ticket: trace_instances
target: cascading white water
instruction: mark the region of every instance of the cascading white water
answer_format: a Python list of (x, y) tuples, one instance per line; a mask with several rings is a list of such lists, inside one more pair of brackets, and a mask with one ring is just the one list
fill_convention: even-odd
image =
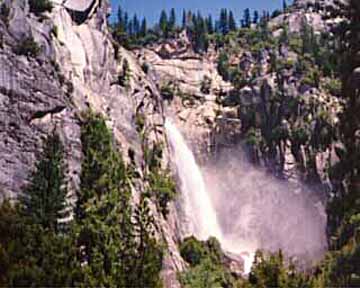
[(173, 151), (174, 162), (176, 165), (181, 184), (181, 189), (183, 198), (185, 213), (189, 226), (187, 232), (194, 235), (201, 240), (206, 240), (211, 236), (215, 236), (220, 242), (222, 238), (222, 235), (214, 208), (206, 189), (203, 177), (199, 167), (196, 162), (193, 154), (187, 145), (182, 135), (173, 123), (168, 119), (166, 119), (165, 126), (171, 147)]
[(249, 247), (248, 245), (242, 245), (238, 240), (236, 244), (230, 239), (224, 238), (218, 221), (216, 211), (211, 200), (204, 181), (200, 168), (197, 164), (193, 154), (187, 145), (183, 137), (175, 125), (168, 119), (166, 119), (165, 126), (171, 147), (173, 151), (174, 162), (176, 165), (181, 184), (181, 188), (183, 199), (183, 204), (188, 225), (187, 234), (194, 235), (201, 240), (206, 240), (212, 236), (217, 238), (220, 242), (223, 248), (236, 254), (241, 255), (244, 261), (244, 273), (247, 274), (250, 272), (254, 256), (253, 250), (245, 249), (240, 248)]

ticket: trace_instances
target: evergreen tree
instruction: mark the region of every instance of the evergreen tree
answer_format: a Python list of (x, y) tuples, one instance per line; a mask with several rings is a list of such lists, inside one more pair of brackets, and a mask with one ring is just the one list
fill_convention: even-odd
[(136, 13), (133, 17), (132, 23), (133, 27), (133, 31), (134, 35), (138, 35), (140, 32), (140, 24), (137, 16)]
[(167, 37), (168, 33), (168, 20), (167, 15), (165, 10), (162, 10), (160, 17), (159, 24), (160, 30), (161, 30), (164, 37)]
[(250, 9), (248, 8), (247, 7), (244, 11), (244, 17), (242, 22), (243, 28), (250, 28), (251, 22)]
[(192, 39), (193, 45), (195, 52), (206, 52), (208, 48), (207, 27), (207, 26), (204, 19), (201, 15), (199, 11), (197, 15), (193, 17), (194, 24), (194, 28), (192, 34)]
[(124, 22), (124, 18), (123, 11), (120, 5), (119, 4), (117, 16), (118, 20), (118, 26), (124, 31), (125, 31)]
[(229, 31), (229, 25), (228, 21), (227, 10), (225, 9), (221, 9), (220, 15), (219, 26), (220, 33), (223, 33), (221, 34), (226, 35)]
[(85, 121), (81, 129), (81, 137), (84, 157), (82, 165), (81, 181), (75, 220), (76, 220), (77, 244), (80, 250), (79, 261), (84, 264), (82, 269), (83, 277), (83, 285), (91, 287), (159, 287), (160, 283), (159, 275), (162, 265), (162, 250), (153, 236), (153, 221), (146, 203), (143, 199), (140, 203), (133, 216), (133, 210), (130, 202), (131, 194), (130, 184), (132, 175), (124, 164), (120, 153), (116, 151), (112, 134), (106, 126), (105, 120), (99, 115), (89, 112), (84, 115)]
[(127, 12), (125, 12), (124, 15), (123, 26), (123, 30), (124, 32), (128, 32), (129, 28), (129, 17)]
[(85, 121), (81, 129), (81, 136), (83, 155), (80, 189), (78, 193), (78, 199), (75, 217), (78, 237), (78, 246), (81, 251), (79, 258), (80, 263), (86, 263), (83, 268), (84, 286), (115, 286), (126, 287), (130, 284), (128, 280), (131, 273), (131, 260), (134, 256), (134, 239), (132, 229), (130, 197), (131, 195), (125, 166), (120, 155), (115, 149), (111, 132), (107, 128), (104, 119), (99, 115), (89, 112), (84, 115)]
[(233, 14), (233, 13), (230, 9), (229, 14), (229, 21), (228, 19), (229, 27), (229, 31), (236, 31), (237, 27), (236, 28), (236, 24)]
[(259, 12), (256, 10), (255, 9), (253, 16), (253, 24), (258, 24), (259, 18)]
[(210, 14), (206, 20), (207, 30), (207, 31), (209, 34), (213, 34), (214, 33), (214, 29), (213, 20), (211, 15)]
[(67, 193), (65, 179), (63, 158), (64, 156), (63, 147), (59, 137), (54, 130), (51, 135), (47, 137), (44, 143), (43, 151), (40, 153), (39, 160), (35, 165), (35, 169), (30, 176), (29, 183), (25, 189), (24, 193), (21, 198), (21, 202), (24, 215), (31, 221), (29, 222), (38, 224), (45, 229), (50, 229), (56, 232), (59, 228), (58, 220), (65, 218), (68, 214), (66, 201)]
[(136, 249), (137, 253), (133, 260), (133, 269), (132, 279), (129, 280), (133, 287), (158, 287), (161, 282), (160, 274), (162, 267), (163, 250), (157, 243), (153, 235), (154, 221), (149, 208), (147, 198), (142, 197), (135, 211), (134, 220), (135, 234), (138, 240)]
[(176, 13), (174, 8), (172, 8), (170, 12), (170, 15), (168, 24), (168, 28), (170, 31), (174, 31), (176, 26)]
[(184, 8), (182, 16), (182, 29), (186, 29), (187, 23), (186, 11)]
[(142, 23), (141, 21), (140, 35), (141, 37), (145, 37), (147, 33), (147, 25), (146, 18), (143, 18)]
[(191, 11), (189, 11), (187, 12), (186, 23), (187, 27), (189, 27), (194, 28), (190, 26), (193, 26), (193, 15)]
[(283, 0), (283, 11), (286, 11), (287, 7), (287, 3), (286, 0)]

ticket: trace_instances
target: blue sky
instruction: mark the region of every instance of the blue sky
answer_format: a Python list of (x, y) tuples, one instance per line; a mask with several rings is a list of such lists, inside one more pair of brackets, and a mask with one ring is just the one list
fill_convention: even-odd
[[(116, 15), (117, 8), (119, 4), (132, 16), (135, 12), (140, 18), (145, 17), (151, 25), (152, 24), (158, 21), (162, 8), (168, 11), (172, 8), (176, 9), (178, 16), (178, 21), (181, 21), (181, 14), (183, 9), (189, 9), (193, 11), (200, 11), (204, 16), (210, 13), (216, 18), (221, 8), (227, 8), (233, 10), (234, 13), (237, 20), (241, 19), (244, 8), (256, 9), (260, 11), (265, 10), (273, 11), (278, 8), (282, 7), (282, 0), (111, 0), (113, 17)], [(286, 0), (289, 3), (293, 0)]]

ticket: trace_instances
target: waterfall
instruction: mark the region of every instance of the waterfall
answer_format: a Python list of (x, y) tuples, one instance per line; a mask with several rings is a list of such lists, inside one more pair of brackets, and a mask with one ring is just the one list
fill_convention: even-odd
[(187, 232), (194, 235), (201, 240), (207, 240), (210, 236), (214, 236), (221, 242), (222, 236), (215, 210), (206, 189), (205, 183), (200, 169), (196, 162), (196, 161), (192, 152), (187, 145), (184, 138), (174, 124), (168, 119), (166, 119), (165, 126), (169, 140), (170, 145), (173, 152), (174, 162), (176, 164), (178, 175), (180, 179), (184, 210), (185, 210), (185, 216), (189, 226)]
[(326, 250), (326, 219), (324, 209), (321, 204), (314, 201), (311, 191), (303, 187), (300, 193), (295, 193), (296, 189), (289, 183), (280, 181), (249, 165), (241, 157), (241, 152), (237, 150), (229, 150), (221, 157), (217, 157), (214, 162), (203, 168), (203, 174), (185, 140), (172, 121), (166, 118), (165, 127), (171, 149), (173, 161), (176, 166), (181, 186), (183, 210), (185, 217), (182, 221), (182, 227), (186, 226), (185, 236), (193, 235), (202, 240), (206, 240), (211, 236), (217, 237), (224, 251), (230, 258), (243, 259), (244, 274), (249, 274), (255, 255), (255, 250), (260, 249), (276, 252), (280, 249), (287, 255), (298, 258), (305, 267), (310, 267), (312, 263), (320, 259)]
[(218, 239), (225, 250), (236, 255), (240, 255), (244, 262), (244, 274), (250, 273), (255, 254), (253, 249), (244, 249), (244, 247), (250, 247), (237, 239), (233, 239), (223, 236), (217, 217), (216, 211), (211, 200), (205, 184), (204, 178), (191, 150), (187, 145), (183, 137), (175, 125), (168, 119), (166, 118), (165, 127), (173, 154), (173, 160), (176, 165), (181, 184), (181, 188), (186, 221), (188, 223), (187, 234), (196, 236), (200, 240), (206, 240), (212, 236)]

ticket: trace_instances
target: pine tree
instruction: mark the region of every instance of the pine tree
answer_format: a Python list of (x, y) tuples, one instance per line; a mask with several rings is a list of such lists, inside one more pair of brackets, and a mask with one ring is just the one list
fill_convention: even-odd
[(225, 9), (221, 9), (220, 13), (219, 28), (220, 32), (224, 35), (226, 35), (229, 31), (229, 25), (228, 21), (227, 10)]
[(81, 129), (81, 138), (84, 157), (82, 164), (81, 180), (75, 217), (78, 237), (78, 246), (81, 251), (79, 262), (87, 264), (83, 267), (84, 285), (89, 286), (118, 286), (125, 287), (129, 286), (128, 278), (131, 273), (131, 260), (134, 256), (134, 241), (132, 229), (130, 197), (131, 195), (125, 166), (120, 155), (115, 149), (111, 132), (107, 128), (104, 119), (99, 115), (89, 112), (82, 117), (86, 120)]
[(175, 10), (173, 7), (170, 12), (170, 15), (168, 24), (168, 28), (170, 31), (174, 31), (176, 26), (176, 15)]
[(283, 11), (286, 11), (287, 7), (287, 3), (286, 0), (283, 0)]
[(146, 18), (143, 18), (141, 25), (140, 31), (140, 35), (141, 37), (145, 37), (147, 33), (147, 25)]
[(124, 18), (123, 11), (120, 5), (119, 4), (117, 16), (118, 20), (117, 18), (118, 22), (118, 26), (123, 30), (121, 31), (125, 31), (124, 22)]
[(206, 20), (207, 30), (207, 31), (209, 34), (213, 34), (214, 33), (214, 29), (213, 20), (211, 15), (210, 14)]
[(138, 35), (140, 32), (140, 24), (137, 16), (136, 13), (133, 17), (132, 24), (133, 22), (133, 31), (134, 35)]
[(236, 24), (233, 14), (233, 13), (230, 9), (229, 14), (229, 21), (228, 19), (229, 27), (229, 31), (236, 31), (237, 27), (236, 28)]
[(139, 204), (138, 204), (134, 214), (134, 224), (136, 237), (138, 240), (136, 249), (137, 253), (133, 263), (132, 276), (130, 280), (133, 287), (158, 287), (161, 282), (160, 275), (162, 264), (163, 253), (162, 248), (157, 244), (153, 234), (154, 234), (154, 219), (151, 214), (147, 199), (142, 197)]
[(187, 23), (186, 15), (186, 11), (184, 8), (182, 16), (182, 29), (186, 29)]
[(44, 142), (43, 150), (40, 154), (38, 162), (35, 165), (35, 170), (31, 173), (28, 186), (27, 185), (21, 198), (20, 197), (24, 215), (33, 223), (38, 224), (45, 229), (56, 231), (60, 228), (60, 226), (57, 221), (66, 217), (67, 217), (68, 212), (66, 200), (67, 196), (67, 192), (65, 180), (64, 165), (64, 155), (63, 146), (59, 137), (54, 130), (51, 135), (48, 136)]
[(167, 15), (165, 10), (162, 10), (160, 17), (159, 24), (160, 30), (161, 30), (164, 37), (166, 38), (168, 34), (168, 20)]
[(127, 12), (124, 13), (123, 27), (123, 31), (128, 33), (129, 27), (129, 16)]
[(243, 23), (243, 28), (250, 28), (251, 24), (251, 22), (250, 9), (248, 8), (247, 7), (244, 11), (244, 15), (242, 23)]
[(253, 16), (253, 24), (258, 24), (259, 18), (259, 12), (256, 10), (255, 9)]
[(101, 116), (90, 111), (83, 116), (84, 120), (81, 130), (81, 138), (84, 157), (82, 163), (81, 180), (75, 219), (78, 250), (80, 248), (79, 260), (82, 264), (83, 285), (90, 287), (161, 287), (160, 274), (162, 263), (162, 248), (157, 244), (153, 234), (153, 220), (146, 202), (143, 197), (134, 213), (130, 202), (131, 194), (130, 184), (132, 175), (122, 160), (121, 154), (116, 150), (112, 134), (106, 126), (105, 120)]

